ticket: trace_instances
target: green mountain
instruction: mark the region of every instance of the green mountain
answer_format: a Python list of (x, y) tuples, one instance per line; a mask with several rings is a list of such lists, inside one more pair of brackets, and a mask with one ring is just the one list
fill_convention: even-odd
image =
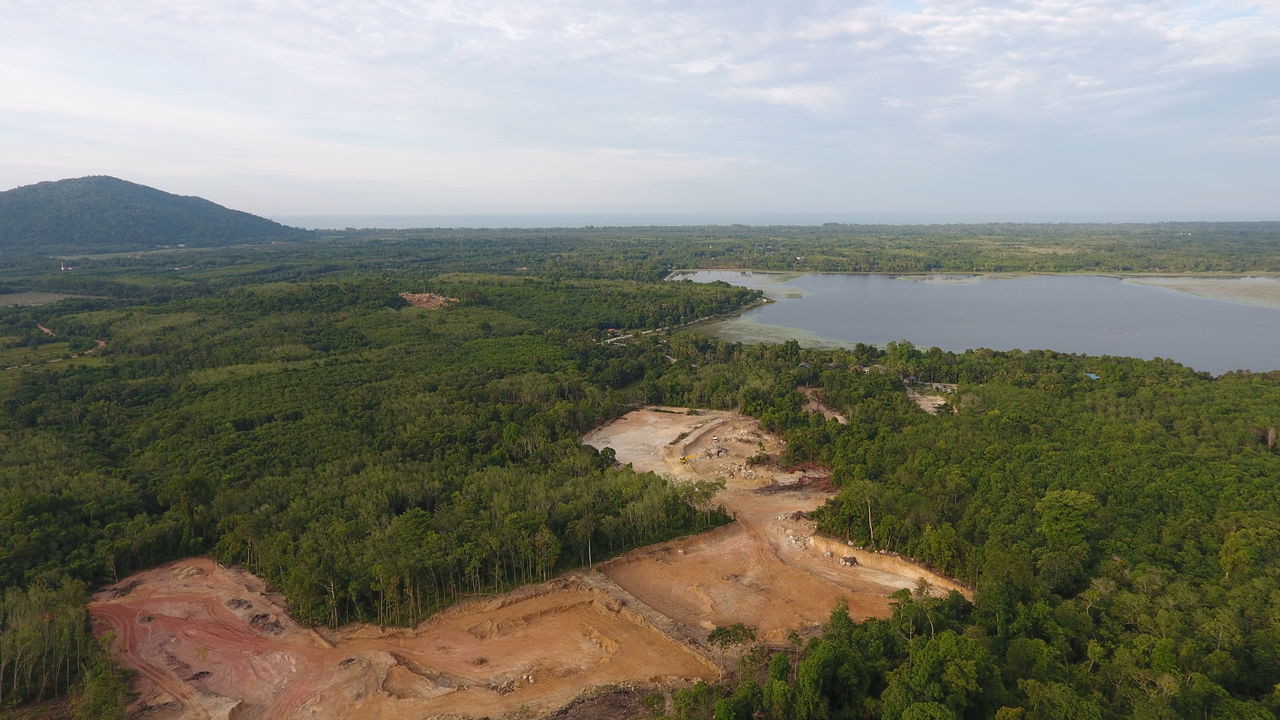
[(0, 193), (0, 250), (44, 252), (100, 252), (144, 250), (167, 246), (214, 246), (306, 237), (305, 232), (251, 214), (229, 209), (199, 197), (181, 196), (107, 176), (94, 176), (39, 183)]

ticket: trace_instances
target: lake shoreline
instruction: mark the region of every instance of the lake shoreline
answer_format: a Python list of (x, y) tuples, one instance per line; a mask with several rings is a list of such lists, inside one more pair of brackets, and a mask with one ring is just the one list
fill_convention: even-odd
[(1242, 368), (1262, 372), (1280, 369), (1280, 275), (1257, 273), (862, 273), (725, 270), (672, 271), (668, 279), (726, 283), (759, 290), (773, 302), (695, 325), (693, 331), (727, 341), (752, 344), (794, 341), (812, 348), (850, 347), (857, 343), (882, 346), (897, 340), (956, 352), (983, 347), (996, 350), (1041, 349), (1095, 356), (1169, 358), (1196, 370), (1219, 374)]
[[(1165, 289), (1209, 300), (1276, 309), (1280, 309), (1280, 273), (1258, 272), (1229, 273), (1218, 271), (1199, 273), (1125, 272), (1096, 272), (1086, 271), (1052, 272), (1025, 271), (1009, 272), (941, 271), (899, 272), (755, 270), (729, 268), (672, 269), (664, 280), (689, 279), (678, 276), (706, 272), (733, 272), (778, 277), (771, 285), (796, 279), (808, 275), (843, 276), (882, 276), (916, 282), (916, 278), (938, 277), (943, 278), (1007, 279), (1033, 277), (1099, 277), (1116, 279), (1129, 284)], [(1215, 287), (1213, 283), (1253, 280), (1274, 282), (1274, 288), (1245, 289), (1234, 287)], [(770, 300), (777, 301), (786, 298), (769, 296), (766, 288), (755, 288), (762, 290)]]

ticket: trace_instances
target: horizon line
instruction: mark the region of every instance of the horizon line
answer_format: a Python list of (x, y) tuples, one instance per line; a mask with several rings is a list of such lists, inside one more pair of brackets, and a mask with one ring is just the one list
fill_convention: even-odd
[(1164, 217), (1144, 214), (1129, 216), (1112, 214), (1093, 216), (1082, 213), (1077, 216), (1047, 216), (999, 217), (942, 213), (883, 213), (855, 219), (843, 214), (814, 212), (743, 213), (695, 212), (643, 212), (614, 211), (606, 212), (394, 213), (276, 213), (263, 216), (274, 221), (310, 230), (543, 229), (598, 229), (654, 227), (792, 227), (817, 228), (837, 226), (885, 226), (918, 227), (969, 225), (1132, 225), (1199, 224), (1257, 224), (1280, 223), (1280, 217), (1252, 216), (1215, 217), (1209, 216)]

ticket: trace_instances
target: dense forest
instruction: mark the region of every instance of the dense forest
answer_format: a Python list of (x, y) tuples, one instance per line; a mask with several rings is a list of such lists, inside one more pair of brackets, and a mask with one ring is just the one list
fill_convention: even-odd
[(198, 197), (179, 196), (105, 175), (35, 184), (0, 192), (0, 251), (41, 256), (51, 253), (135, 251), (182, 245), (211, 246), (306, 237), (309, 233), (243, 212), (231, 210)]
[[(674, 390), (711, 405), (741, 407), (787, 437), (789, 461), (817, 461), (831, 466), (842, 494), (817, 513), (821, 530), (866, 546), (902, 553), (976, 585), (973, 605), (954, 595), (946, 601), (903, 592), (892, 620), (853, 623), (839, 610), (822, 636), (790, 648), (760, 651), (748, 657), (736, 685), (698, 687), (679, 696), (677, 718), (1094, 718), (1273, 717), (1280, 707), (1280, 617), (1273, 612), (1280, 593), (1280, 456), (1275, 429), (1280, 420), (1280, 373), (1209, 376), (1169, 363), (1033, 352), (924, 352), (907, 344), (816, 352), (793, 345), (745, 349), (701, 340), (698, 357), (722, 369), (668, 374), (652, 388), (658, 396)], [(901, 376), (959, 383), (954, 414), (926, 415), (905, 399)], [(797, 384), (823, 386), (828, 401), (849, 415), (847, 426), (804, 412)]]
[[(95, 658), (93, 642), (84, 635), (84, 590), (167, 560), (207, 551), (261, 573), (287, 595), (299, 620), (335, 625), (361, 619), (405, 625), (461, 597), (545, 578), (558, 570), (724, 521), (703, 511), (711, 488), (680, 485), (614, 468), (612, 457), (578, 443), (583, 432), (627, 409), (633, 398), (623, 390), (666, 359), (642, 356), (597, 341), (600, 328), (674, 325), (735, 309), (758, 299), (757, 292), (720, 284), (572, 281), (449, 275), (427, 280), (373, 278), (311, 283), (260, 283), (163, 303), (100, 299), (66, 301), (55, 308), (13, 307), (0, 314), (0, 337), (18, 358), (93, 346), (92, 339), (108, 338), (102, 353), (5, 371), (0, 451), (0, 587), (6, 588), (0, 621), (0, 703), (42, 699), (67, 691), (79, 667)], [(424, 290), (454, 293), (460, 302), (441, 311), (410, 307), (398, 292)], [(50, 607), (70, 624), (41, 624)]]
[[(578, 441), (585, 431), (644, 402), (741, 409), (788, 439), (787, 461), (827, 464), (842, 494), (816, 515), (823, 532), (918, 559), (977, 587), (975, 602), (902, 593), (892, 619), (854, 623), (838, 609), (819, 637), (748, 652), (734, 681), (684, 690), (662, 714), (678, 718), (970, 718), (1271, 717), (1280, 710), (1280, 448), (1280, 374), (1230, 374), (1216, 378), (1167, 362), (1035, 352), (945, 352), (902, 344), (818, 351), (796, 345), (741, 346), (680, 331), (681, 324), (758, 303), (759, 293), (727, 285), (661, 281), (671, 267), (720, 266), (871, 270), (1006, 269), (1280, 269), (1273, 224), (1163, 226), (965, 226), (944, 242), (945, 228), (742, 228), (348, 234), (277, 245), (87, 257), (70, 273), (43, 257), (21, 256), (0, 273), (0, 287), (77, 294), (54, 305), (0, 307), (0, 368), (0, 463), (0, 712), (34, 701), (71, 696), (66, 712), (80, 718), (119, 717), (126, 689), (88, 629), (83, 603), (93, 588), (166, 560), (202, 552), (254, 570), (282, 591), (301, 621), (411, 623), (463, 596), (500, 589), (726, 520), (703, 512), (711, 489), (635, 474)], [(959, 384), (948, 414), (926, 415), (903, 394), (902, 377)], [(799, 385), (815, 386), (851, 420), (846, 426), (805, 412)], [(408, 306), (401, 292), (433, 292), (459, 299), (437, 311)], [(610, 343), (610, 331), (669, 329)]]

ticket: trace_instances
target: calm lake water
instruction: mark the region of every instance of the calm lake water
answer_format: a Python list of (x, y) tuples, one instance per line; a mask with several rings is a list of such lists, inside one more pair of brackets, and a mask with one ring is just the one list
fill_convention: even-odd
[(1280, 369), (1280, 309), (1212, 299), (1165, 288), (1137, 285), (1113, 277), (1069, 275), (1000, 276), (908, 276), (820, 274), (792, 275), (730, 271), (696, 271), (673, 276), (700, 282), (720, 281), (761, 289), (775, 301), (734, 318), (707, 324), (703, 331), (728, 339), (747, 342), (780, 341), (793, 337), (806, 346), (835, 346), (863, 342), (879, 345), (903, 339), (923, 348), (935, 346), (954, 351), (985, 347), (998, 350), (1045, 349), (1084, 354), (1169, 358), (1196, 369), (1217, 374), (1236, 369), (1263, 371)]

